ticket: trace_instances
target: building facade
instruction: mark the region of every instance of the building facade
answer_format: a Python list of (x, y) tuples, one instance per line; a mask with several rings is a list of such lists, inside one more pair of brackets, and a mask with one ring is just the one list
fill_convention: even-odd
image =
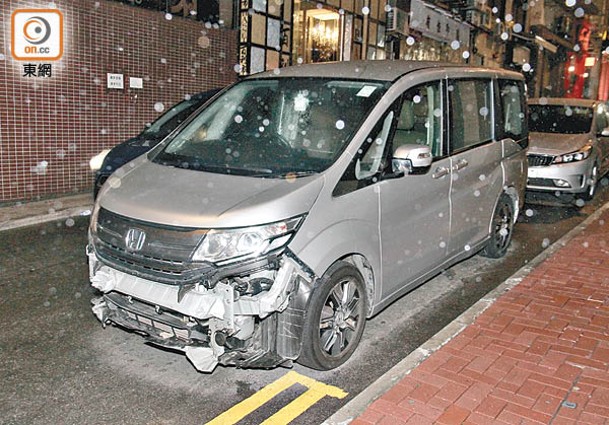
[[(180, 16), (105, 0), (66, 0), (49, 5), (47, 0), (5, 0), (0, 3), (0, 203), (32, 200), (91, 191), (94, 177), (88, 165), (91, 157), (137, 134), (150, 122), (171, 106), (191, 94), (213, 88), (225, 86), (238, 78), (234, 69), (237, 59), (237, 31), (225, 28), (219, 29)], [(57, 10), (63, 16), (63, 54), (59, 60), (16, 60), (10, 44), (19, 34), (12, 35), (11, 17), (17, 10)]]
[[(564, 96), (608, 99), (609, 95), (609, 0), (264, 0), (66, 0), (55, 4), (46, 0), (8, 0), (0, 3), (0, 202), (12, 202), (89, 191), (93, 181), (87, 162), (93, 155), (138, 133), (145, 123), (152, 121), (167, 107), (194, 92), (224, 86), (245, 75), (305, 63), (367, 59), (436, 60), (515, 69), (527, 76), (529, 96)], [(16, 9), (49, 8), (60, 10), (64, 17), (65, 37), (63, 58), (53, 62), (17, 60), (11, 55), (12, 29), (10, 17)]]

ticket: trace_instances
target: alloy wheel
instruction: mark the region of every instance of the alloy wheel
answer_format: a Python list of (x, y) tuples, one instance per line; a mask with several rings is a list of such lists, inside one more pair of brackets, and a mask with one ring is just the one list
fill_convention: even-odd
[(338, 356), (350, 347), (357, 333), (360, 323), (364, 318), (361, 314), (361, 310), (359, 306), (363, 301), (357, 285), (352, 279), (346, 279), (338, 282), (332, 289), (325, 300), (320, 316), (319, 327), (320, 348), (326, 353), (331, 356)]

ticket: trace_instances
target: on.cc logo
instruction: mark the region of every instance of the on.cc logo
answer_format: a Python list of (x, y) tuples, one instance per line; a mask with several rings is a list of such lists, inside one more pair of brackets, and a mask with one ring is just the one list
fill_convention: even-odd
[(60, 59), (63, 54), (63, 14), (57, 9), (50, 8), (48, 9), (17, 9), (13, 11), (11, 22), (11, 51), (13, 58), (19, 61), (55, 61)]
[(28, 42), (35, 45), (39, 45), (44, 43), (48, 40), (51, 35), (51, 26), (47, 20), (39, 16), (35, 16), (28, 19), (25, 23), (23, 27), (23, 34)]

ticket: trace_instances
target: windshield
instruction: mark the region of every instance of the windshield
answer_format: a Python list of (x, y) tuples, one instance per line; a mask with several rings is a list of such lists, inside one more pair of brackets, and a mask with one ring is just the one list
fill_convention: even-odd
[(159, 136), (163, 137), (167, 135), (196, 110), (205, 100), (200, 97), (191, 97), (191, 98), (178, 103), (169, 109), (141, 133), (144, 135), (155, 136)]
[(321, 172), (331, 165), (339, 156), (360, 124), (385, 91), (385, 83), (315, 78), (283, 78), (276, 79), (246, 80), (234, 86), (218, 98), (177, 134), (153, 160), (158, 163), (186, 168), (220, 173), (259, 176), (271, 176), (300, 175)]
[(581, 134), (589, 132), (591, 129), (593, 114), (593, 109), (590, 107), (580, 107), (561, 105), (529, 105), (529, 129), (534, 132), (572, 134)]

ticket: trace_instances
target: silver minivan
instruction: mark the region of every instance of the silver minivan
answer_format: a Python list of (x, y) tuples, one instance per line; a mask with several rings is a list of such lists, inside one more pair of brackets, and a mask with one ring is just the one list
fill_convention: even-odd
[(95, 315), (104, 324), (114, 324), (144, 335), (151, 343), (183, 352), (198, 370), (210, 373), (218, 364), (268, 368), (298, 362), (316, 369), (331, 369), (348, 360), (358, 344), (366, 321), (393, 301), (455, 263), (478, 252), (491, 258), (505, 255), (524, 196), (527, 172), (526, 151), (528, 140), (524, 79), (515, 72), (432, 62), (386, 61), (350, 62), (296, 66), (251, 76), (224, 90), (150, 152), (125, 165), (110, 177), (100, 192), (91, 221), (88, 253), (91, 284), (101, 292), (92, 302)]

